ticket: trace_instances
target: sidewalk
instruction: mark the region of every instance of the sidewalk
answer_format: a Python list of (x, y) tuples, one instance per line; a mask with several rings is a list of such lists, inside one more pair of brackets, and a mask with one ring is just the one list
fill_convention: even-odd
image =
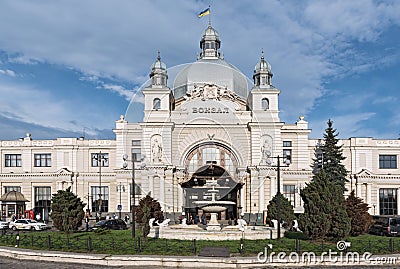
[[(23, 260), (31, 260), (51, 262), (84, 264), (99, 265), (114, 267), (123, 266), (161, 267), (180, 268), (257, 268), (267, 266), (297, 267), (306, 266), (340, 266), (342, 265), (360, 267), (359, 266), (383, 265), (400, 266), (400, 254), (397, 254), (388, 256), (382, 255), (378, 257), (372, 257), (375, 261), (362, 259), (356, 263), (338, 263), (328, 259), (318, 260), (315, 262), (287, 262), (278, 260), (263, 262), (258, 260), (257, 257), (231, 257), (227, 258), (211, 257), (183, 256), (162, 256), (140, 255), (116, 255), (100, 254), (78, 253), (23, 249), (8, 247), (0, 247), (0, 256)], [(391, 259), (393, 263), (389, 263), (375, 262), (377, 258)]]

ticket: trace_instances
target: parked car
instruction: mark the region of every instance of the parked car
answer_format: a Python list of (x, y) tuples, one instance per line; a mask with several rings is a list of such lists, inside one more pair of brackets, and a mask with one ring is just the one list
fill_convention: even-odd
[(373, 216), (374, 223), (371, 227), (369, 233), (378, 235), (393, 236), (400, 236), (400, 216)]
[(0, 222), (0, 228), (1, 230), (6, 229), (10, 228), (9, 227), (9, 222), (1, 221)]
[(38, 230), (36, 231), (48, 229), (50, 228), (44, 223), (38, 222), (36, 220), (26, 219), (17, 219), (19, 220), (11, 221), (9, 224), (9, 228), (15, 231), (16, 230)]
[(96, 223), (93, 228), (94, 229), (102, 228), (107, 229), (119, 230), (123, 230), (127, 229), (127, 224), (121, 219), (111, 219), (107, 220), (102, 220)]

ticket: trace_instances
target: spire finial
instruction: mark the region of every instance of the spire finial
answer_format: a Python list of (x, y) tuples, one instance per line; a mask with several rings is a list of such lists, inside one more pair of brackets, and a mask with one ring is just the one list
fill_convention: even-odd
[(161, 59), (160, 55), (160, 51), (158, 49), (158, 53), (157, 60), (160, 61)]
[(264, 51), (262, 47), (262, 53), (261, 60), (264, 60)]

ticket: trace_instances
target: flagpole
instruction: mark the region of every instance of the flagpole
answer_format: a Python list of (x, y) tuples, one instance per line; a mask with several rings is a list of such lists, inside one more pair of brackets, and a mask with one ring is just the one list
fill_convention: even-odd
[(208, 13), (209, 17), (209, 26), (211, 26), (211, 7), (209, 4), (209, 15)]

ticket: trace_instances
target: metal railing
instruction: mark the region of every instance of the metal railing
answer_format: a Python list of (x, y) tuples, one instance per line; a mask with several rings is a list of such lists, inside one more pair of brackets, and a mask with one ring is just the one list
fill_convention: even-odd
[[(149, 238), (145, 240), (139, 237), (127, 240), (127, 238), (114, 236), (111, 234), (100, 235), (93, 233), (87, 233), (83, 232), (72, 234), (69, 238), (62, 234), (49, 234), (33, 232), (25, 233), (9, 233), (0, 235), (0, 245), (7, 246), (15, 246), (20, 248), (53, 250), (70, 252), (87, 253), (102, 253), (124, 255), (142, 254), (165, 255), (197, 255), (203, 247), (227, 247), (232, 255), (237, 256), (241, 255), (246, 256), (256, 255), (263, 250), (267, 245), (272, 246), (272, 251), (290, 253), (294, 252), (300, 254), (307, 252), (313, 252), (318, 255), (329, 250), (339, 252), (336, 243), (331, 241), (314, 241), (284, 238), (281, 240), (255, 240), (225, 241), (187, 240), (165, 239), (155, 239)], [(389, 254), (400, 253), (400, 238), (384, 237), (378, 237), (369, 239), (350, 239), (351, 246), (342, 251), (360, 252), (359, 253), (369, 252), (373, 254)]]

